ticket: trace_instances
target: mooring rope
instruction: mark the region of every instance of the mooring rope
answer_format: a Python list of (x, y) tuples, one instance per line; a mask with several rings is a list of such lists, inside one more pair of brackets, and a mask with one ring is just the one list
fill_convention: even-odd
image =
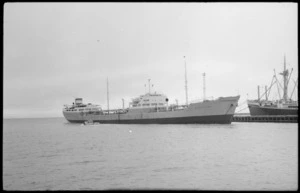
[(248, 108), (248, 106), (236, 112), (237, 113), (247, 108)]
[(240, 106), (244, 104), (244, 103), (248, 101), (246, 100), (240, 104), (238, 105)]
[[(240, 104), (239, 105), (240, 107), (246, 103), (248, 101), (246, 100), (244, 101)], [(246, 107), (234, 113), (237, 113), (249, 107), (247, 105)]]

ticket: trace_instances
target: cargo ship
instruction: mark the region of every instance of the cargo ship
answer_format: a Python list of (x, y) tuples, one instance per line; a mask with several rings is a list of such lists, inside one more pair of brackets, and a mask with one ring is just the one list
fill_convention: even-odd
[[(90, 124), (94, 122), (99, 123), (139, 124), (191, 124), (195, 123), (212, 124), (230, 124), (236, 109), (240, 96), (219, 97), (218, 99), (212, 100), (206, 100), (205, 95), (205, 89), (204, 89), (203, 101), (188, 103), (187, 81), (186, 64), (185, 62), (185, 88), (186, 100), (185, 105), (169, 104), (169, 100), (166, 95), (150, 91), (150, 79), (148, 79), (149, 83), (149, 92), (135, 98), (129, 103), (129, 107), (125, 109), (123, 99), (123, 108), (111, 110), (109, 108), (108, 79), (107, 82), (107, 109), (103, 110), (99, 105), (91, 104), (92, 103), (85, 104), (82, 102), (82, 98), (76, 98), (74, 103), (71, 105), (66, 105), (63, 109), (63, 115), (69, 122)], [(202, 74), (204, 79), (203, 83), (205, 87), (205, 73)]]
[[(274, 71), (273, 80), (272, 78), (271, 84), (269, 88), (265, 87), (265, 91), (263, 95), (260, 96), (260, 88), (258, 85), (258, 98), (255, 100), (247, 100), (247, 102), (251, 117), (252, 116), (258, 116), (291, 115), (298, 115), (298, 101), (292, 100), (292, 96), (294, 92), (297, 85), (298, 81), (294, 81), (295, 84), (292, 92), (289, 98), (288, 93), (288, 85), (290, 81), (292, 72), (292, 70), (290, 74), (288, 69), (286, 69), (286, 65), (285, 56), (284, 59), (284, 67), (283, 71), (284, 72), (278, 73), (283, 76), (283, 96), (276, 100), (268, 100), (269, 95), (272, 87), (276, 82), (277, 84), (278, 94), (280, 97), (280, 90), (281, 86), (276, 76), (275, 69)], [(265, 95), (265, 99), (261, 99), (264, 97)]]
[(89, 103), (90, 104), (82, 104), (82, 98), (76, 98), (74, 103), (70, 106), (66, 105), (63, 109), (63, 115), (69, 122), (76, 123), (85, 123), (89, 122), (129, 124), (191, 124), (195, 123), (212, 124), (230, 124), (239, 100), (240, 96), (226, 97), (221, 97), (215, 100), (206, 100), (196, 103), (192, 103), (188, 105), (168, 105), (168, 99), (165, 95), (156, 93), (148, 93), (132, 100), (130, 107), (125, 109), (103, 110), (100, 106)]

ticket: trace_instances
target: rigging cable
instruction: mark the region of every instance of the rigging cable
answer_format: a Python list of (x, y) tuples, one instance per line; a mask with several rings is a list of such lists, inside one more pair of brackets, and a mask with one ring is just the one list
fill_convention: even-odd
[(236, 112), (237, 113), (247, 108), (248, 108), (248, 106)]
[(295, 85), (291, 94), (290, 99), (291, 99), (297, 84), (298, 84), (298, 79), (297, 77), (297, 81), (295, 81), (293, 80), (295, 84)]

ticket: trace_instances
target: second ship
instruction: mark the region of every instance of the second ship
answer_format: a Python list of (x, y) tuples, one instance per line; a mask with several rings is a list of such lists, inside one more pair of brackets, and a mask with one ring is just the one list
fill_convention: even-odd
[[(283, 71), (279, 74), (283, 76), (283, 96), (281, 97), (277, 100), (276, 101), (268, 99), (270, 92), (271, 89), (274, 84), (277, 83), (278, 93), (279, 97), (280, 95), (280, 90), (281, 86), (277, 78), (274, 69), (274, 75), (271, 84), (269, 88), (265, 87), (265, 93), (261, 96), (260, 93), (260, 88), (258, 85), (258, 99), (254, 100), (248, 100), (247, 102), (251, 116), (280, 116), (284, 115), (285, 116), (289, 115), (296, 116), (298, 115), (298, 101), (292, 100), (292, 96), (294, 92), (297, 85), (298, 79), (295, 83), (294, 88), (290, 96), (288, 96), (288, 85), (290, 81), (291, 77), (291, 74), (287, 68), (286, 70), (286, 61), (284, 56), (284, 67)], [(265, 96), (265, 100), (261, 98)]]

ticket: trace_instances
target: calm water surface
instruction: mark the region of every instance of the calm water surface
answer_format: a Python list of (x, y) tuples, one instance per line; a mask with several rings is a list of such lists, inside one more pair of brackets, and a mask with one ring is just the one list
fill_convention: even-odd
[(130, 125), (107, 124), (90, 126), (68, 123), (64, 118), (46, 118), (44, 119), (16, 119), (4, 120), (3, 135), (3, 186), (5, 190), (75, 190), (138, 189), (164, 189), (223, 190), (298, 190), (298, 124), (292, 123), (234, 123), (227, 125)]

